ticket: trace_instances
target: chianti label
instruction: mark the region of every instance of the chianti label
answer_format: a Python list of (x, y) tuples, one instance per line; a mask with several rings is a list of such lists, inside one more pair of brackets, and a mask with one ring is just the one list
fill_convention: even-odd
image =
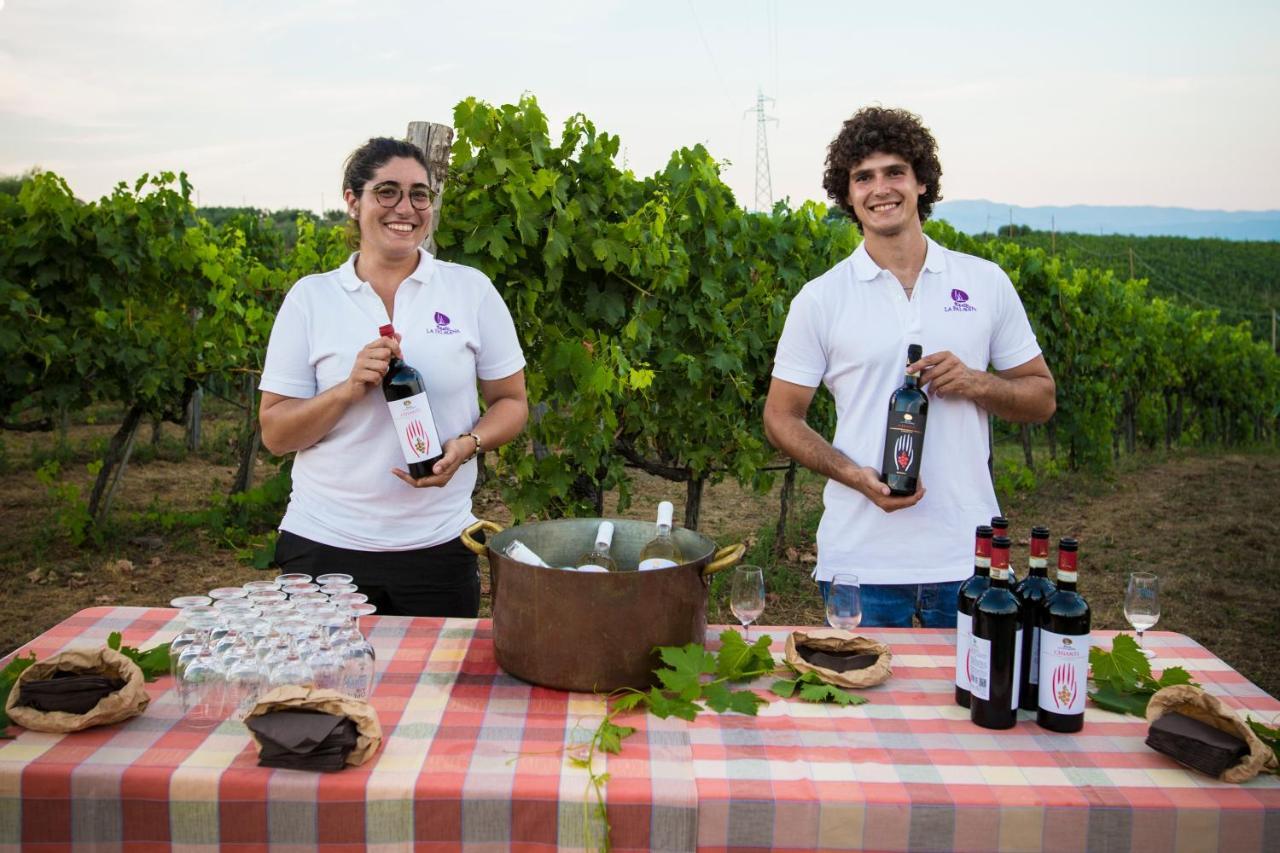
[(1083, 712), (1086, 692), (1090, 640), (1089, 635), (1062, 635), (1041, 629), (1038, 703), (1040, 708), (1056, 714), (1078, 714)]
[(957, 612), (955, 684), (959, 689), (970, 690), (970, 666), (971, 656), (972, 616)]
[(400, 440), (400, 444), (406, 463), (423, 462), (441, 454), (441, 445), (427, 397), (424, 392), (407, 398), (387, 403)]
[(919, 476), (922, 438), (925, 425), (925, 415), (891, 411), (889, 415), (882, 472), (892, 472), (914, 478)]
[(968, 674), (972, 696), (982, 700), (990, 700), (990, 675), (991, 641), (971, 635)]

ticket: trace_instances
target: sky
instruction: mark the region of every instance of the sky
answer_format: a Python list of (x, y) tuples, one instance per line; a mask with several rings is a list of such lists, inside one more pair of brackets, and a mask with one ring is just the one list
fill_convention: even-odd
[(649, 0), (645, 2), (349, 2), (345, 0), (188, 2), (0, 0), (0, 174), (16, 174), (36, 165), (63, 175), (81, 198), (95, 198), (145, 172), (186, 170), (203, 205), (251, 205), (270, 209), (339, 207), (341, 162), (369, 135), (403, 136), (410, 120), (450, 122), (454, 105), (469, 95), (496, 105), (534, 94), (554, 129), (578, 111), (621, 139), (626, 165), (640, 176), (658, 171), (677, 148), (702, 143), (725, 165), (722, 174), (742, 206), (756, 207), (757, 93), (767, 95), (767, 145), (773, 198), (826, 200), (820, 183), (825, 150), (844, 119), (866, 104), (904, 107), (920, 114), (939, 142), (945, 200), (986, 199), (1017, 205), (1152, 205), (1234, 210), (1280, 209), (1280, 2), (1091, 2), (1065, 4), (920, 2), (912, 3)]

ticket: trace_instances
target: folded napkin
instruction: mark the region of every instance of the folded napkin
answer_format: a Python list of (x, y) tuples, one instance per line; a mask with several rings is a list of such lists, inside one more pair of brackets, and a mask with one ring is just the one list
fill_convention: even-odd
[(1151, 723), (1146, 743), (1149, 747), (1170, 757), (1189, 768), (1216, 777), (1237, 764), (1250, 750), (1249, 745), (1242, 739), (1191, 717), (1175, 712), (1170, 712)]
[[(1161, 688), (1148, 701), (1146, 717), (1151, 726), (1146, 744), (1189, 767), (1212, 775), (1224, 782), (1239, 784), (1247, 782), (1262, 772), (1276, 772), (1280, 765), (1273, 750), (1259, 738), (1233, 708), (1228, 707), (1218, 698), (1193, 685), (1185, 684)], [(1165, 723), (1165, 717), (1180, 716), (1191, 723), (1175, 720)], [(1239, 748), (1240, 743), (1247, 747), (1242, 753)]]
[(795, 649), (801, 658), (812, 665), (843, 673), (849, 671), (863, 669), (875, 665), (879, 659), (879, 654), (839, 651), (828, 652), (805, 646)]
[(102, 698), (123, 688), (127, 682), (123, 679), (98, 675), (77, 675), (71, 672), (59, 671), (50, 678), (23, 682), (19, 704), (44, 712), (61, 711), (73, 714), (84, 714), (94, 708)]
[(341, 770), (345, 765), (347, 757), (356, 745), (358, 737), (355, 724), (347, 717), (318, 711), (302, 710), (279, 710), (248, 719), (245, 724), (258, 736), (260, 744), (259, 766), (328, 771)]
[(784, 650), (784, 661), (799, 673), (812, 672), (826, 683), (844, 688), (861, 689), (876, 686), (892, 676), (892, 651), (886, 644), (842, 630), (827, 628), (810, 628), (791, 632), (786, 639)]

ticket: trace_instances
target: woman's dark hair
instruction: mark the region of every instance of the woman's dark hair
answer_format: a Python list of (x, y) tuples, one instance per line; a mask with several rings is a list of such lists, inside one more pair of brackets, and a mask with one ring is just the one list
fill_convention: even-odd
[(940, 183), (942, 170), (937, 154), (937, 141), (916, 115), (906, 110), (880, 107), (867, 107), (860, 110), (844, 123), (840, 132), (828, 148), (823, 184), (829, 198), (848, 214), (861, 229), (861, 225), (848, 198), (851, 168), (876, 152), (900, 156), (910, 164), (917, 181), (925, 186), (925, 191), (917, 200), (918, 216), (923, 223), (931, 213), (933, 204), (942, 198)]
[[(379, 168), (394, 158), (410, 158), (418, 162), (427, 172), (430, 183), (430, 170), (425, 153), (417, 146), (407, 141), (384, 137), (374, 137), (353, 151), (348, 157), (344, 165), (342, 189), (349, 189), (358, 196)], [(359, 249), (360, 233), (358, 219), (352, 218), (347, 221), (346, 242), (351, 249)]]
[(430, 169), (424, 152), (417, 146), (407, 141), (384, 137), (373, 137), (351, 153), (344, 164), (342, 190), (350, 189), (358, 196), (377, 170), (394, 158), (410, 158), (416, 160), (430, 175)]

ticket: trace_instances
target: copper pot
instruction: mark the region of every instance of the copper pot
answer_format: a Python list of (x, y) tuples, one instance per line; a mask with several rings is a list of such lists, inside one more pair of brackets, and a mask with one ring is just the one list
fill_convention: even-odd
[[(510, 559), (502, 551), (517, 538), (553, 566), (572, 566), (591, 546), (601, 519), (580, 518), (529, 523), (505, 530), (494, 522), (480, 520), (463, 532), (462, 540), (474, 553), (486, 555), (490, 565), (494, 644), (497, 662), (507, 673), (537, 685), (573, 691), (609, 692), (622, 687), (645, 689), (653, 683), (653, 670), (661, 665), (654, 647), (705, 643), (708, 576), (740, 561), (746, 549), (742, 543), (722, 548), (698, 532), (677, 527), (672, 534), (686, 562), (670, 568), (641, 572), (588, 573), (535, 566)], [(613, 555), (621, 565), (635, 566), (640, 549), (654, 534), (653, 522), (614, 519)], [(486, 545), (473, 538), (482, 529), (490, 534)]]

